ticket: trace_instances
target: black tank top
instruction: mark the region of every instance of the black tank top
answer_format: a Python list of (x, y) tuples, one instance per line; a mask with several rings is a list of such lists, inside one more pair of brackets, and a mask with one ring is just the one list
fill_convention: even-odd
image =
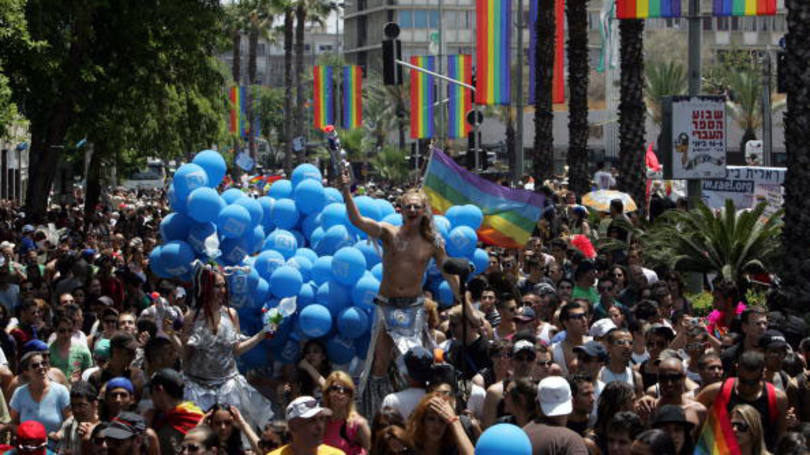
[(731, 392), (727, 406), (727, 410), (730, 418), (732, 409), (738, 404), (747, 404), (755, 408), (760, 413), (762, 424), (765, 442), (769, 450), (774, 450), (777, 440), (778, 432), (778, 428), (777, 424), (778, 416), (771, 413), (768, 398), (768, 386), (773, 386), (766, 382), (762, 392), (756, 400), (750, 401), (746, 400), (739, 395), (734, 387)]

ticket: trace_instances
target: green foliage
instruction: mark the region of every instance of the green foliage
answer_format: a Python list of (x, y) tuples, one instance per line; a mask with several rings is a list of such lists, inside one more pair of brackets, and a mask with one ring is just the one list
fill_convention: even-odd
[[(713, 296), (711, 292), (703, 291), (695, 294), (686, 294), (685, 296), (692, 304), (694, 315), (699, 316), (706, 316), (714, 310), (713, 303)], [(749, 289), (746, 293), (745, 300), (749, 306), (754, 305), (761, 306), (767, 309), (767, 298), (764, 292), (752, 289)]]
[(645, 82), (644, 89), (645, 103), (647, 104), (648, 114), (655, 123), (660, 126), (662, 121), (662, 98), (668, 96), (681, 95), (687, 92), (687, 82), (686, 71), (684, 67), (680, 62), (672, 61), (667, 62), (661, 61), (652, 61), (645, 65)]
[[(35, 47), (36, 43), (32, 42), (29, 35), (27, 23), (24, 12), (25, 0), (0, 0), (0, 41), (15, 53), (24, 52)], [(0, 137), (5, 137), (8, 128), (18, 117), (17, 106), (12, 97), (12, 91), (9, 85), (9, 80), (3, 73), (3, 68), (6, 64), (5, 59), (0, 56)]]
[(398, 184), (404, 183), (409, 175), (409, 168), (407, 162), (407, 153), (394, 146), (384, 146), (380, 152), (372, 158), (371, 162), (372, 166), (372, 172), (382, 179)]

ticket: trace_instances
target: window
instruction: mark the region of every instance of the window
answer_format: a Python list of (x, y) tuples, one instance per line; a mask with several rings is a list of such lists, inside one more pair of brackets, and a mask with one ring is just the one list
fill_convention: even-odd
[(720, 31), (728, 31), (729, 29), (730, 24), (729, 17), (721, 16), (723, 17), (717, 17), (717, 30)]
[(734, 31), (738, 31), (741, 29), (740, 18), (741, 17), (736, 16), (732, 16), (731, 19), (731, 30)]
[(713, 18), (710, 16), (704, 16), (702, 19), (703, 30), (706, 31), (711, 31), (713, 28)]
[(443, 15), (443, 24), (442, 24), (445, 29), (454, 29), (458, 28), (457, 23), (458, 13), (453, 11), (445, 11)]
[(333, 47), (333, 45), (329, 44), (323, 44), (319, 45), (319, 51), (325, 52), (324, 51), (329, 52), (327, 51), (332, 51)]
[(428, 28), (428, 12), (429, 11), (425, 10), (418, 9), (413, 11), (413, 28)]
[(429, 24), (429, 28), (438, 28), (439, 26), (439, 15), (438, 10), (429, 10), (428, 13)]
[(413, 28), (412, 19), (412, 10), (400, 10), (398, 13), (398, 22), (401, 28)]

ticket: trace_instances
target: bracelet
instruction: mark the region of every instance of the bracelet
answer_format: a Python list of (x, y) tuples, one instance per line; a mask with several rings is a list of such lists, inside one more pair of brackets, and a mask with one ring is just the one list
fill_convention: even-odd
[(458, 416), (454, 416), (449, 422), (449, 424), (452, 424), (460, 420), (460, 417)]

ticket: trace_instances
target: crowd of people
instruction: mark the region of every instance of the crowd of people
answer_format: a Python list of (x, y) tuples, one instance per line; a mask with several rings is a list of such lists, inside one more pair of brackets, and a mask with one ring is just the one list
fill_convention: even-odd
[[(350, 222), (382, 243), (384, 275), (376, 303), (379, 314), (363, 373), (356, 377), (329, 362), (326, 345), (319, 339), (303, 340), (298, 363), (272, 362), (259, 372), (238, 371), (238, 356), (256, 347), (266, 334), (241, 332), (237, 311), (229, 307), (227, 281), (218, 267), (203, 267), (192, 282), (158, 278), (149, 270), (148, 253), (160, 242), (159, 223), (170, 211), (163, 191), (111, 190), (94, 211), (84, 212), (80, 193), (76, 203), (52, 206), (46, 222), (34, 225), (10, 200), (0, 203), (0, 398), (0, 434), (8, 454), (110, 454), (437, 455), (472, 455), (477, 440), (486, 430), (504, 422), (522, 427), (535, 454), (670, 455), (701, 453), (698, 441), (707, 419), (724, 418), (742, 455), (807, 454), (810, 435), (810, 339), (802, 319), (750, 303), (739, 283), (716, 278), (712, 284), (713, 312), (698, 316), (678, 272), (648, 265), (643, 248), (632, 236), (634, 219), (617, 200), (595, 226), (574, 192), (547, 190), (548, 205), (527, 245), (518, 251), (486, 246), (490, 268), (463, 283), (444, 267), (457, 297), (454, 305), (441, 305), (421, 284), (426, 262), (448, 263), (441, 239), (432, 226), (428, 199), (418, 191), (402, 192), (396, 200), (404, 225), (396, 227), (359, 216), (348, 185), (343, 186)], [(612, 237), (625, 247), (591, 252), (573, 237)], [(396, 317), (410, 318), (410, 327), (392, 324)]]

